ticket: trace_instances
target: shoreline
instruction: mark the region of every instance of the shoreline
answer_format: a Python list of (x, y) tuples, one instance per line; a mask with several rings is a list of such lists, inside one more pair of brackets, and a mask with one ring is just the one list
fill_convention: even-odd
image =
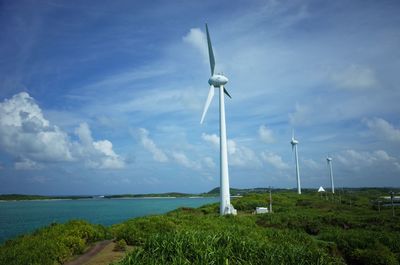
[[(167, 196), (163, 197), (161, 196), (159, 197), (155, 196), (133, 197), (128, 197), (106, 198), (97, 198), (99, 197), (91, 198), (79, 198), (75, 199), (69, 198), (61, 199), (63, 198), (57, 198), (51, 199), (53, 198), (39, 199), (16, 199), (4, 200), (0, 200), (0, 203), (8, 202), (33, 201), (69, 201), (74, 200), (72, 201), (93, 200), (130, 200), (151, 199), (198, 199), (211, 198), (215, 198), (220, 197), (217, 195), (215, 196), (195, 196), (181, 197)], [(239, 198), (243, 196), (241, 196), (231, 196), (231, 198)]]

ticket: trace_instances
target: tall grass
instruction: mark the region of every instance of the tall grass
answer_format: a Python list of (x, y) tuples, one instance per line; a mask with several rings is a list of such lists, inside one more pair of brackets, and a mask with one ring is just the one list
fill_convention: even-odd
[(336, 196), (321, 197), (314, 193), (307, 193), (300, 196), (290, 192), (282, 192), (274, 195), (274, 213), (262, 215), (251, 214), (256, 206), (268, 205), (268, 196), (264, 194), (250, 194), (232, 201), (236, 208), (241, 210), (241, 214), (235, 217), (231, 216), (219, 217), (218, 212), (218, 204), (204, 206), (197, 209), (179, 209), (166, 215), (134, 219), (112, 227), (115, 236), (127, 240), (137, 248), (117, 265), (144, 264), (338, 264), (377, 264), (398, 265), (400, 260), (400, 233), (399, 218), (393, 219), (387, 210), (379, 213), (372, 208), (369, 202), (372, 197), (368, 190), (354, 194), (341, 194), (341, 204)]

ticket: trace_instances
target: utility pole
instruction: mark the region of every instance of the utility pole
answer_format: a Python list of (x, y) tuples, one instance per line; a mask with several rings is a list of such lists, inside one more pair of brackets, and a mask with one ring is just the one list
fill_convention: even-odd
[(270, 212), (271, 214), (272, 212), (272, 198), (271, 189), (271, 185), (269, 188), (269, 202), (270, 206), (269, 204)]
[(392, 210), (392, 216), (394, 217), (395, 216), (394, 205), (394, 193), (392, 190), (390, 193), (391, 200)]

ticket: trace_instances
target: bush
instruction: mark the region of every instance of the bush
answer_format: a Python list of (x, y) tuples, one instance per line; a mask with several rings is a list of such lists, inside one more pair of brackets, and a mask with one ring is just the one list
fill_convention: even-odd
[(351, 258), (354, 264), (377, 265), (399, 265), (396, 255), (391, 252), (389, 248), (377, 242), (372, 248), (362, 249), (355, 249), (352, 253)]
[(119, 239), (121, 240), (116, 241), (116, 243), (114, 247), (114, 251), (125, 251), (127, 246), (127, 244), (125, 240), (123, 239)]
[(105, 228), (99, 225), (92, 225), (83, 221), (71, 221), (65, 224), (52, 224), (48, 227), (37, 230), (30, 235), (25, 235), (13, 240), (10, 240), (0, 247), (0, 264), (15, 265), (27, 264), (38, 265), (53, 265), (56, 263), (61, 264), (74, 255), (81, 254), (90, 243), (106, 238), (108, 233)]

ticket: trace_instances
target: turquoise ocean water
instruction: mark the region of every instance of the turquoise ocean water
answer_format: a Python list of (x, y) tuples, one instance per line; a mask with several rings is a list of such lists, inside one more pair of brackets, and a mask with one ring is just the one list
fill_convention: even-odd
[(121, 222), (130, 218), (165, 213), (180, 207), (198, 207), (205, 204), (217, 202), (219, 198), (180, 198), (152, 199), (142, 198), (144, 199), (99, 199), (77, 200), (59, 200), (37, 201), (12, 201), (0, 202), (0, 243), (19, 235), (31, 232), (40, 227), (45, 226), (53, 222), (62, 223), (72, 219), (82, 219), (97, 224), (110, 225)]

